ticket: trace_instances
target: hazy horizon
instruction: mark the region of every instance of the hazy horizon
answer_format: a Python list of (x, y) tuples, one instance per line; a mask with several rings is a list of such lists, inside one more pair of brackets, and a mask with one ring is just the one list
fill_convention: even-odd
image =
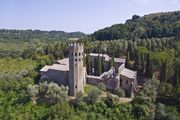
[(79, 0), (75, 1), (71, 0), (64, 0), (60, 1), (56, 0), (48, 0), (44, 1), (42, 0), (34, 1), (36, 0), (26, 1), (20, 0), (16, 1), (10, 0), (2, 0), (0, 3), (0, 13), (1, 17), (0, 22), (0, 29), (12, 29), (25, 30), (29, 29), (36, 30), (43, 30), (48, 31), (55, 30), (69, 32), (74, 32), (79, 31), (88, 34), (93, 32), (99, 29), (110, 26), (114, 24), (123, 23), (128, 19), (132, 18), (133, 15), (138, 15), (142, 16), (148, 14), (159, 12), (177, 11), (180, 10), (180, 0), (125, 0), (127, 1), (119, 0), (85, 0), (87, 1)]

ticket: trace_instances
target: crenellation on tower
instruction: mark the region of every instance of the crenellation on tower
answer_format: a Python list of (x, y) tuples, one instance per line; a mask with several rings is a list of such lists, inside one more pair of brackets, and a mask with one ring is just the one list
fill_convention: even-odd
[(86, 76), (85, 78), (86, 73), (85, 75), (85, 69), (83, 65), (85, 64), (83, 64), (83, 60), (84, 54), (83, 56), (84, 49), (84, 45), (81, 43), (71, 43), (69, 46), (69, 56), (70, 54), (69, 59), (69, 86), (70, 90), (69, 92), (71, 96), (77, 96), (75, 95), (79, 92), (83, 92), (84, 85), (85, 81), (84, 83)]

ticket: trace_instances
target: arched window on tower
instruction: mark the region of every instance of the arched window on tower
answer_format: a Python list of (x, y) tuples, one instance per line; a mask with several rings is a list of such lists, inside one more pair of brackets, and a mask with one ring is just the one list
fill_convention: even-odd
[(81, 53), (79, 51), (79, 56), (81, 56)]
[(127, 79), (126, 84), (128, 84), (128, 80)]

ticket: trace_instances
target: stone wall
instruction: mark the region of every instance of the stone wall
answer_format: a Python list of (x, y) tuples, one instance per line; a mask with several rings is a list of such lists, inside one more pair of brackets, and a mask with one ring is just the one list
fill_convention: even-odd
[(43, 77), (44, 76), (48, 78), (50, 80), (51, 80), (56, 83), (60, 85), (68, 86), (66, 85), (68, 85), (69, 77), (69, 72), (68, 71), (64, 71), (54, 70), (49, 69), (47, 72), (41, 72), (41, 76)]
[(103, 82), (103, 79), (97, 76), (95, 76), (87, 75), (86, 80), (88, 81), (86, 81), (88, 84), (97, 85), (101, 82)]

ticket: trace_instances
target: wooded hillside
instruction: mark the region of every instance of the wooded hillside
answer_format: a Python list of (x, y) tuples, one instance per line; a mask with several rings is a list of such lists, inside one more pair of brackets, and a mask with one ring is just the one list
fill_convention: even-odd
[(157, 13), (155, 13), (147, 15), (141, 17), (137, 15), (135, 15), (131, 18), (133, 19), (126, 20), (125, 24), (116, 24), (97, 31), (93, 34), (96, 40), (103, 40), (122, 39), (126, 39), (143, 38), (162, 37), (170, 37), (174, 36), (179, 37), (180, 35), (180, 11), (174, 11), (176, 12)]

